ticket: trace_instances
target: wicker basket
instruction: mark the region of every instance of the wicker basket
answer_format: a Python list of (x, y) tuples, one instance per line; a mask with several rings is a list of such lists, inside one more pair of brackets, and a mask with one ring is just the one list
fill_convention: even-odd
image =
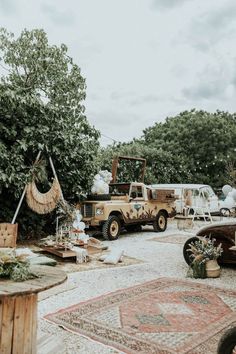
[(212, 278), (216, 278), (220, 276), (220, 274), (221, 270), (219, 264), (218, 266), (217, 260), (211, 260), (206, 262), (206, 273), (207, 277)]

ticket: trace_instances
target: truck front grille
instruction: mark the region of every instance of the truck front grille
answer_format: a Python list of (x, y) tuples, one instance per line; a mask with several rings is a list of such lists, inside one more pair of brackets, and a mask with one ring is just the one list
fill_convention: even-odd
[(92, 217), (94, 216), (93, 205), (89, 203), (86, 203), (83, 205), (82, 212), (83, 217), (87, 218), (88, 217)]

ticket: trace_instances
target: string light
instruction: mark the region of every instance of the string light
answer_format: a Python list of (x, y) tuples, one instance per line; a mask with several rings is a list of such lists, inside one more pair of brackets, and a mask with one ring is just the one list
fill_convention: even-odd
[(106, 135), (101, 133), (101, 137), (102, 136), (109, 139), (113, 141), (113, 142), (120, 143), (120, 142), (108, 136), (106, 136)]

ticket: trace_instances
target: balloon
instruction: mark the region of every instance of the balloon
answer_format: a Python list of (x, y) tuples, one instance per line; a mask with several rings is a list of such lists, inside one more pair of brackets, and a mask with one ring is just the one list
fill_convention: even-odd
[(223, 201), (224, 207), (230, 209), (234, 207), (235, 205), (235, 201), (232, 197), (228, 196), (227, 196), (225, 200)]
[(222, 187), (222, 191), (226, 197), (228, 194), (228, 193), (232, 191), (232, 187), (229, 185), (225, 185)]
[(95, 194), (96, 193), (96, 189), (95, 186), (92, 186), (91, 190), (92, 194)]
[(79, 226), (80, 222), (79, 222), (76, 220), (75, 220), (72, 225), (74, 225), (72, 226), (76, 229), (79, 229)]
[(78, 229), (83, 231), (85, 228), (85, 223), (83, 222), (79, 222), (78, 225)]
[(78, 222), (82, 220), (82, 216), (80, 211), (78, 209), (76, 212), (76, 219)]
[(80, 234), (79, 237), (79, 239), (84, 241), (84, 243), (87, 243), (89, 239), (89, 236), (83, 233), (84, 234)]
[(112, 174), (106, 170), (102, 170), (97, 174), (95, 175), (93, 181), (93, 185), (91, 189), (92, 194), (109, 194), (109, 183), (112, 179)]
[(231, 193), (230, 191), (230, 195), (234, 200), (236, 203), (236, 189), (233, 189)]

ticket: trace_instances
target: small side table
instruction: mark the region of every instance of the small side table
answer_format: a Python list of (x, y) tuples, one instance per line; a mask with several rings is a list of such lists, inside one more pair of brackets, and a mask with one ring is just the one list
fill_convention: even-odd
[(189, 215), (190, 216), (177, 215), (178, 216), (175, 216), (176, 221), (177, 219), (177, 226), (178, 230), (182, 230), (189, 229), (193, 228), (194, 224), (193, 216)]
[(0, 354), (36, 354), (37, 348), (36, 337), (37, 339), (37, 303), (38, 293), (60, 284), (64, 282), (67, 278), (66, 273), (53, 267), (45, 266), (32, 266), (31, 268), (32, 272), (36, 273), (40, 277), (21, 282), (16, 282), (6, 279), (0, 279)]

